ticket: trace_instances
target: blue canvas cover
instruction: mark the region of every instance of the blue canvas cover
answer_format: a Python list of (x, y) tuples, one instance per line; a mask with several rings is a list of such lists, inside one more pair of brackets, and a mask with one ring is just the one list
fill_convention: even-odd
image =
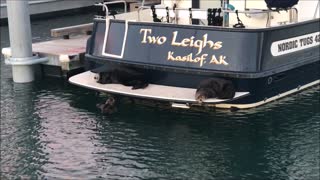
[(299, 0), (265, 0), (266, 4), (267, 4), (268, 8), (273, 9), (273, 8), (278, 9), (286, 9), (290, 8), (298, 3)]

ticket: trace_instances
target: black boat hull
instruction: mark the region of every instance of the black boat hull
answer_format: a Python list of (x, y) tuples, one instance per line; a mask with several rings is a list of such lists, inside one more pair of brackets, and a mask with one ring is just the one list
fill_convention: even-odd
[[(179, 25), (156, 23), (145, 23), (118, 21), (111, 21), (107, 32), (105, 21), (95, 21), (93, 36), (88, 41), (86, 56), (87, 70), (93, 69), (105, 65), (109, 68), (125, 65), (140, 69), (150, 76), (149, 82), (153, 84), (190, 88), (196, 88), (200, 81), (212, 77), (221, 77), (232, 81), (238, 92), (250, 92), (248, 96), (223, 103), (209, 104), (221, 108), (249, 108), (261, 105), (320, 83), (319, 36), (319, 28), (320, 24), (319, 19), (280, 27), (260, 29), (237, 29)], [(221, 46), (210, 48), (204, 46), (190, 47), (182, 42), (202, 38), (204, 43), (213, 39), (217, 39)], [(121, 31), (125, 31), (125, 36), (111, 47), (106, 38), (110, 36), (121, 37)], [(201, 56), (210, 57), (218, 57), (212, 64), (208, 61), (195, 60), (195, 56)], [(162, 41), (149, 43), (147, 35), (152, 32), (155, 37), (164, 37)], [(181, 57), (177, 59), (169, 52), (173, 52)], [(182, 37), (178, 40), (178, 31)], [(224, 55), (225, 59), (218, 59)], [(116, 23), (111, 28), (111, 23)], [(164, 39), (171, 41), (166, 43)], [(193, 34), (192, 38), (187, 39)]]

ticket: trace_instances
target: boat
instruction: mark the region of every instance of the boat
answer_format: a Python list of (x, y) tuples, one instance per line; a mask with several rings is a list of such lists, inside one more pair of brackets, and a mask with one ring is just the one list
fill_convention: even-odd
[[(319, 84), (320, 80), (320, 62), (319, 1), (283, 0), (284, 4), (277, 4), (277, 1), (269, 0), (239, 1), (235, 0), (209, 1), (200, 0), (184, 1), (175, 1), (163, 0), (160, 5), (146, 6), (142, 5), (138, 10), (119, 17), (109, 15), (107, 2), (96, 4), (105, 10), (106, 16), (95, 16), (94, 21), (93, 32), (87, 43), (86, 54), (86, 72), (70, 77), (69, 82), (75, 85), (114, 95), (161, 102), (180, 108), (206, 107), (233, 109), (247, 109), (259, 106)], [(98, 83), (95, 78), (99, 72), (94, 70), (99, 68), (112, 69), (121, 66), (132, 67), (146, 74), (150, 84), (146, 88), (134, 90), (130, 87), (115, 83), (107, 84)], [(212, 77), (222, 78), (232, 82), (235, 88), (235, 96), (227, 99), (212, 98), (196, 101), (195, 96), (199, 82)]]

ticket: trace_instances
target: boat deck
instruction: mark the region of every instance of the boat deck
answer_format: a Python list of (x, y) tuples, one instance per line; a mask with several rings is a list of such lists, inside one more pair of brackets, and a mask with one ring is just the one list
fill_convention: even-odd
[[(195, 98), (196, 89), (189, 88), (185, 88), (152, 84), (150, 84), (146, 89), (140, 89), (132, 90), (131, 87), (118, 84), (102, 84), (95, 82), (94, 78), (95, 74), (89, 71), (82, 73), (72, 77), (69, 80), (70, 83), (90, 89), (110, 93), (142, 98), (153, 99), (165, 101), (185, 103), (198, 103)], [(208, 99), (202, 102), (204, 103), (211, 104), (215, 104), (229, 101), (232, 99)], [(235, 96), (232, 100), (240, 98), (249, 95), (249, 92), (237, 92)]]
[(59, 56), (66, 55), (74, 55), (85, 52), (87, 39), (90, 37), (88, 36), (80, 36), (80, 37), (69, 39), (59, 39), (50, 41), (35, 43), (33, 45), (33, 51), (37, 53), (41, 53), (55, 55)]

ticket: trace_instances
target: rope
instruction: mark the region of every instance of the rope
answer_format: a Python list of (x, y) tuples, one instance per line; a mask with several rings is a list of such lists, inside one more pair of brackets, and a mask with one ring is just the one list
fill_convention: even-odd
[(236, 12), (238, 23), (233, 26), (235, 28), (245, 28), (244, 24), (242, 22), (239, 17), (238, 12), (238, 10), (234, 11)]
[(211, 16), (212, 12), (212, 10), (210, 7), (207, 12), (207, 16), (208, 26), (212, 25), (212, 14)]
[(113, 16), (114, 19), (116, 19), (115, 15), (119, 13), (118, 12), (114, 10), (111, 10), (109, 13), (109, 15)]
[(216, 9), (212, 9), (211, 21), (211, 25), (216, 26), (217, 25), (217, 21), (216, 16), (217, 9), (215, 8)]
[(156, 10), (154, 5), (151, 6), (151, 7), (153, 18), (153, 22), (161, 22), (161, 20), (157, 18)]
[(169, 9), (167, 5), (166, 9), (167, 17), (166, 15), (167, 23), (169, 23)]
[(223, 17), (221, 17), (221, 13), (222, 11), (220, 7), (218, 10), (218, 16), (216, 18), (216, 26), (222, 26), (223, 24)]
[(174, 16), (175, 23), (177, 23), (177, 17), (176, 10), (177, 4), (175, 3), (174, 2), (173, 9), (174, 14), (175, 18)]
[(192, 24), (193, 15), (192, 14), (192, 8), (189, 8), (189, 23)]

